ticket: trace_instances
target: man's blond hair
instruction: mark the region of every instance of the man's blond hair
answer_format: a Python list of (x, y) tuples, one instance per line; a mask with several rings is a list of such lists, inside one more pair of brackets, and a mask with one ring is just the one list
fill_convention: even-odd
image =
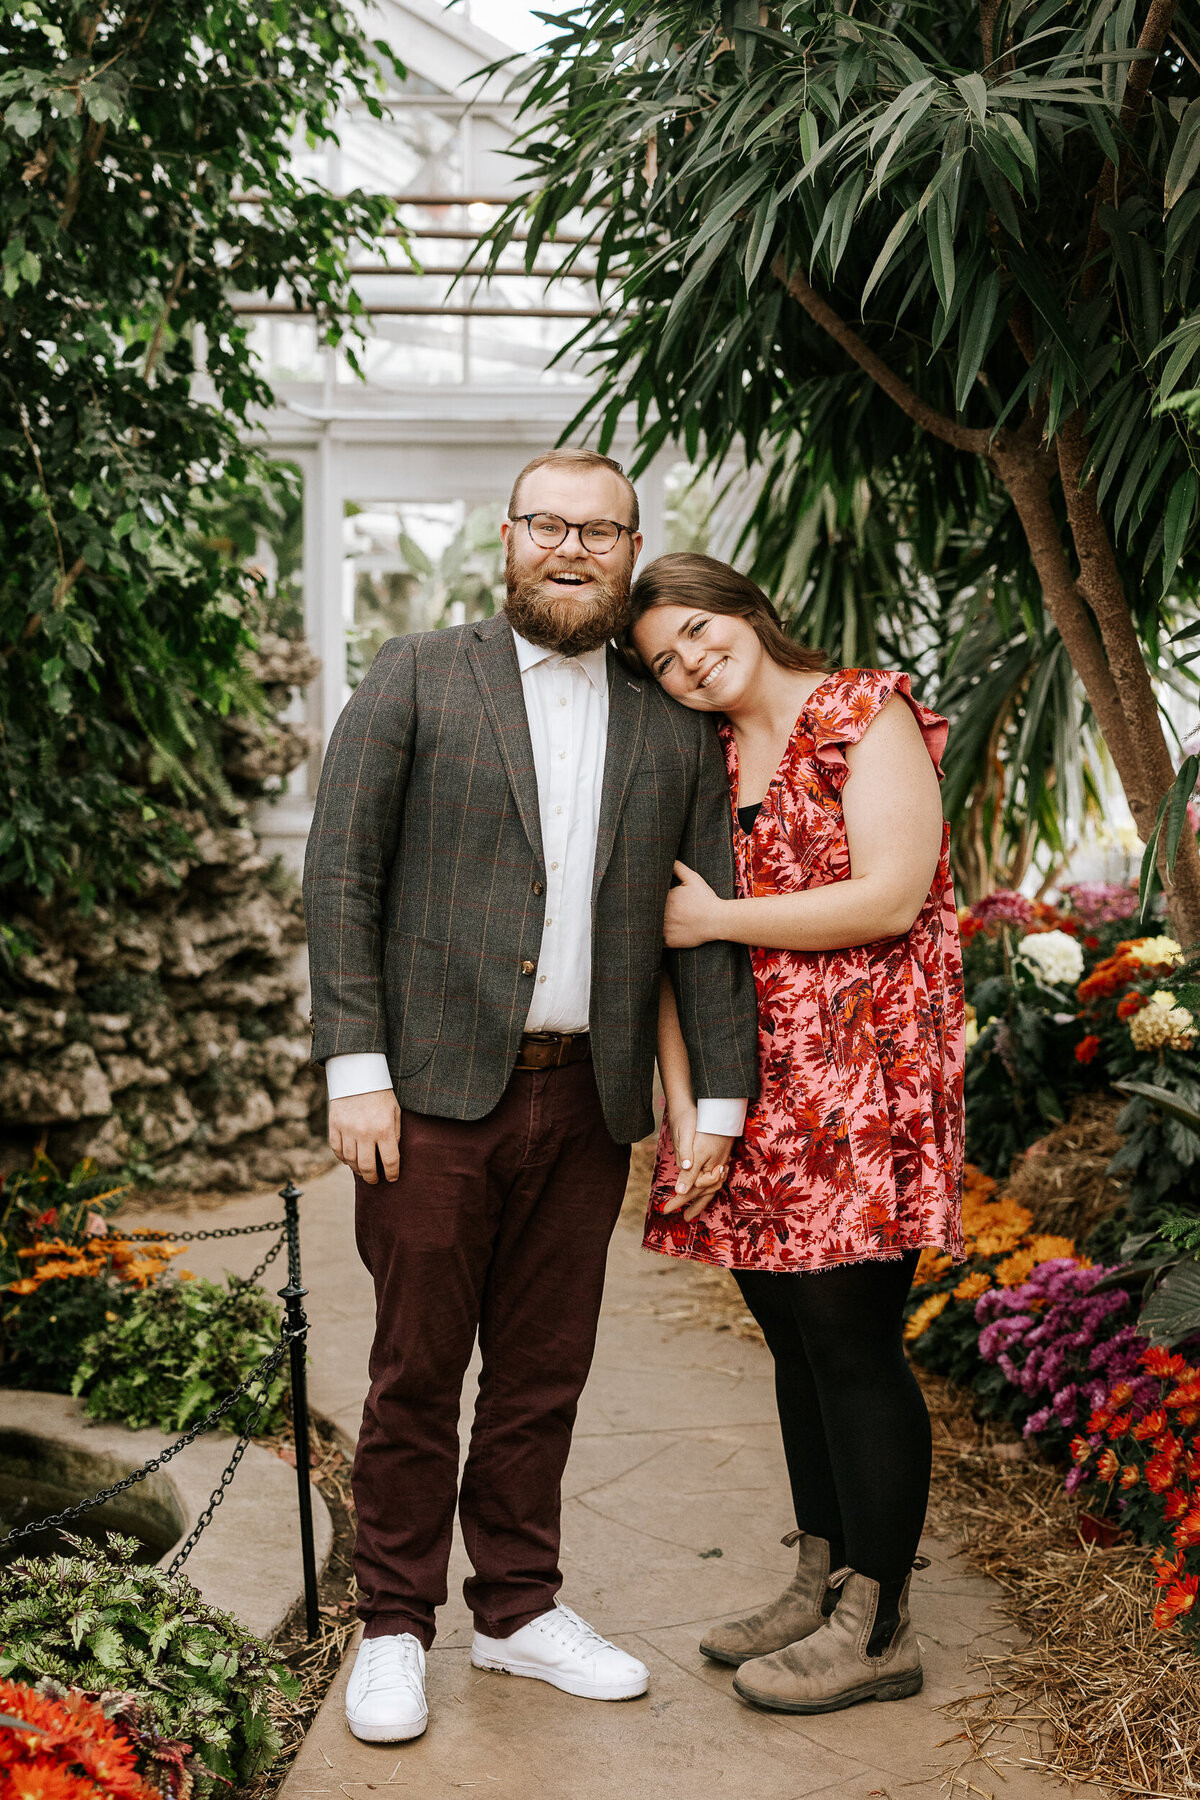
[(617, 475), (627, 489), (630, 509), (629, 527), (636, 532), (639, 528), (640, 514), (636, 491), (618, 462), (595, 451), (573, 447), (564, 447), (549, 451), (533, 459), (522, 468), (514, 483), (508, 506), (508, 518), (518, 518), (517, 506), (520, 489), (526, 478), (536, 470), (546, 467), (556, 467), (580, 469), (605, 469)]

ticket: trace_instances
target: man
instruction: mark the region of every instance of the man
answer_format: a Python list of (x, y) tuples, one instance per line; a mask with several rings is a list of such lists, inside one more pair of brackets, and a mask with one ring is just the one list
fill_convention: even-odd
[[(727, 783), (712, 726), (625, 669), (608, 642), (623, 621), (640, 540), (636, 494), (615, 462), (566, 449), (535, 459), (517, 478), (505, 523), (507, 605), (501, 617), (386, 643), (337, 724), (324, 765), (305, 869), (316, 1059), (328, 1069), (331, 1146), (356, 1175), (356, 1240), (377, 1292), (376, 1338), (353, 1478), (358, 1520), (356, 1570), (366, 1635), (347, 1691), (347, 1722), (360, 1739), (398, 1742), (425, 1730), (424, 1663), (445, 1585), (457, 1488), (460, 1388), (478, 1331), (483, 1367), (470, 1447), (457, 1500), (473, 1576), (463, 1590), (477, 1622), (471, 1661), (601, 1700), (644, 1693), (648, 1671), (557, 1602), (560, 1492), (576, 1407), (592, 1358), (607, 1248), (624, 1194), (630, 1143), (652, 1129), (651, 1094), (664, 903), (676, 857), (730, 894), (732, 869)], [(755, 997), (747, 952), (713, 943), (668, 957), (700, 1111), (688, 1187), (716, 1189), (748, 1096), (756, 1091)]]

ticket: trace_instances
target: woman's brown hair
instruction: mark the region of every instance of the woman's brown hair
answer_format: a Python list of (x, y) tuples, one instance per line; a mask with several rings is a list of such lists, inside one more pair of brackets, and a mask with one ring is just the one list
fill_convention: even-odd
[(815, 671), (827, 668), (828, 660), (823, 652), (799, 645), (784, 633), (775, 606), (755, 583), (725, 562), (693, 551), (663, 554), (649, 563), (631, 587), (628, 624), (620, 643), (630, 661), (645, 669), (631, 640), (635, 623), (656, 607), (669, 604), (696, 608), (712, 614), (737, 616), (749, 623), (773, 662), (793, 670)]

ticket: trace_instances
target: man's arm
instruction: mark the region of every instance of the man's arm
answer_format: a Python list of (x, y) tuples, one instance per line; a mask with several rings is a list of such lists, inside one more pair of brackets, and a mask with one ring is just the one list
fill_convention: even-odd
[(314, 1030), (313, 1061), (341, 1065), (330, 1069), (330, 1141), (336, 1155), (370, 1182), (378, 1180), (377, 1155), (389, 1180), (397, 1176), (400, 1116), (388, 1072), (382, 953), (382, 911), (389, 871), (396, 850), (415, 727), (414, 657), (411, 645), (397, 638), (383, 647), (338, 722), (325, 757), (305, 859), (304, 896), (308, 930)]
[[(723, 1125), (723, 1135), (732, 1132), (733, 1118), (718, 1121), (705, 1110), (718, 1104), (737, 1107), (731, 1096), (754, 1098), (758, 1092), (756, 996), (748, 949), (727, 942), (709, 942), (694, 948), (668, 951), (664, 959), (675, 991), (679, 1025), (687, 1051), (694, 1093), (701, 1112), (700, 1127), (714, 1133)], [(735, 890), (728, 783), (717, 737), (710, 720), (697, 716), (698, 766), (678, 859), (700, 869), (713, 891), (729, 899)], [(699, 862), (691, 864), (681, 848), (685, 843)]]

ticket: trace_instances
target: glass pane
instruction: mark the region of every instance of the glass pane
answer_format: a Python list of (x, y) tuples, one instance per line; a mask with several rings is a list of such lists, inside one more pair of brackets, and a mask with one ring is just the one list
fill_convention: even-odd
[(393, 637), (489, 617), (504, 600), (503, 549), (498, 532), (507, 501), (499, 496), (494, 502), (470, 507), (461, 498), (442, 502), (375, 501), (347, 504), (344, 531), (347, 580), (351, 598), (347, 653), (348, 679), (355, 687), (383, 643)]

